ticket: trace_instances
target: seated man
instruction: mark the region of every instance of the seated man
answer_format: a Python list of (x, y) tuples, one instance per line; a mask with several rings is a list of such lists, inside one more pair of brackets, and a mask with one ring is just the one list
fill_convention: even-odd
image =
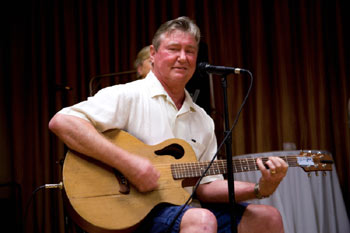
[[(152, 70), (148, 74), (146, 78), (125, 84), (106, 88), (87, 100), (62, 110), (51, 119), (49, 127), (69, 148), (99, 160), (117, 169), (141, 192), (150, 192), (157, 188), (160, 173), (148, 159), (124, 150), (106, 139), (100, 132), (117, 128), (128, 132), (147, 144), (152, 145), (157, 144), (169, 138), (180, 138), (188, 142), (192, 147), (199, 161), (209, 161), (217, 151), (217, 145), (213, 120), (207, 115), (205, 111), (193, 102), (185, 87), (195, 71), (200, 37), (199, 27), (186, 17), (180, 17), (162, 24), (156, 33), (150, 47), (150, 58), (152, 62)], [(171, 226), (171, 232), (231, 232), (231, 225), (228, 204), (228, 182), (220, 175), (204, 177), (196, 192), (196, 196), (201, 202), (203, 206), (199, 207), (186, 206), (178, 216), (181, 206), (175, 206), (168, 204), (159, 205), (148, 215), (142, 225), (140, 232), (166, 232)], [(266, 197), (272, 194), (286, 174), (288, 166), (281, 158), (271, 157), (266, 163), (267, 169), (259, 158), (257, 162), (262, 176), (257, 184), (235, 181), (235, 193), (236, 201), (240, 203), (250, 199)], [(273, 207), (264, 205), (246, 204), (242, 203), (235, 206), (238, 228), (238, 232), (269, 232), (283, 232), (283, 225), (280, 213)]]

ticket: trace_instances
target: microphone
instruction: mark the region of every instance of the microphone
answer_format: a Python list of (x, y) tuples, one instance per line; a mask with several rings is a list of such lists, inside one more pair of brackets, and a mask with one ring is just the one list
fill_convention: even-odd
[(217, 66), (211, 65), (205, 62), (200, 62), (197, 67), (201, 71), (205, 71), (205, 72), (214, 74), (219, 75), (226, 75), (232, 73), (236, 74), (240, 74), (242, 72), (247, 72), (247, 70), (239, 68), (229, 67), (221, 66)]

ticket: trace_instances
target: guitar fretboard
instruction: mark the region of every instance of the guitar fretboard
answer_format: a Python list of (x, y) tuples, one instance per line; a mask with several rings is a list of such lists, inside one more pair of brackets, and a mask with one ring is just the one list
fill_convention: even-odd
[[(171, 164), (171, 171), (174, 179), (195, 178), (201, 176), (208, 166), (210, 162), (193, 162), (191, 163), (179, 163)], [(242, 159), (232, 159), (233, 167), (233, 173), (253, 171), (260, 170), (256, 162), (256, 158), (246, 158)], [(227, 160), (215, 160), (207, 172), (206, 176), (212, 175), (223, 174), (227, 174)], [(295, 167), (299, 166), (297, 159), (298, 156), (280, 156), (280, 158), (284, 160), (290, 167)], [(261, 157), (264, 164), (268, 161), (268, 157)]]

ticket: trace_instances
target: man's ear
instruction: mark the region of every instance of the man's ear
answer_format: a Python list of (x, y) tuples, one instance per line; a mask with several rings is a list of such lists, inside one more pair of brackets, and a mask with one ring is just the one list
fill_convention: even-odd
[(154, 62), (154, 58), (156, 51), (153, 45), (150, 45), (150, 58), (152, 65)]

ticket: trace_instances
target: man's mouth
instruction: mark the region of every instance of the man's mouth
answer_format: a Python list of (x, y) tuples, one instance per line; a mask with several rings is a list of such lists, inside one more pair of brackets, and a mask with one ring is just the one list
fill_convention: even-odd
[(187, 68), (185, 67), (173, 67), (174, 69), (183, 70), (187, 70)]

